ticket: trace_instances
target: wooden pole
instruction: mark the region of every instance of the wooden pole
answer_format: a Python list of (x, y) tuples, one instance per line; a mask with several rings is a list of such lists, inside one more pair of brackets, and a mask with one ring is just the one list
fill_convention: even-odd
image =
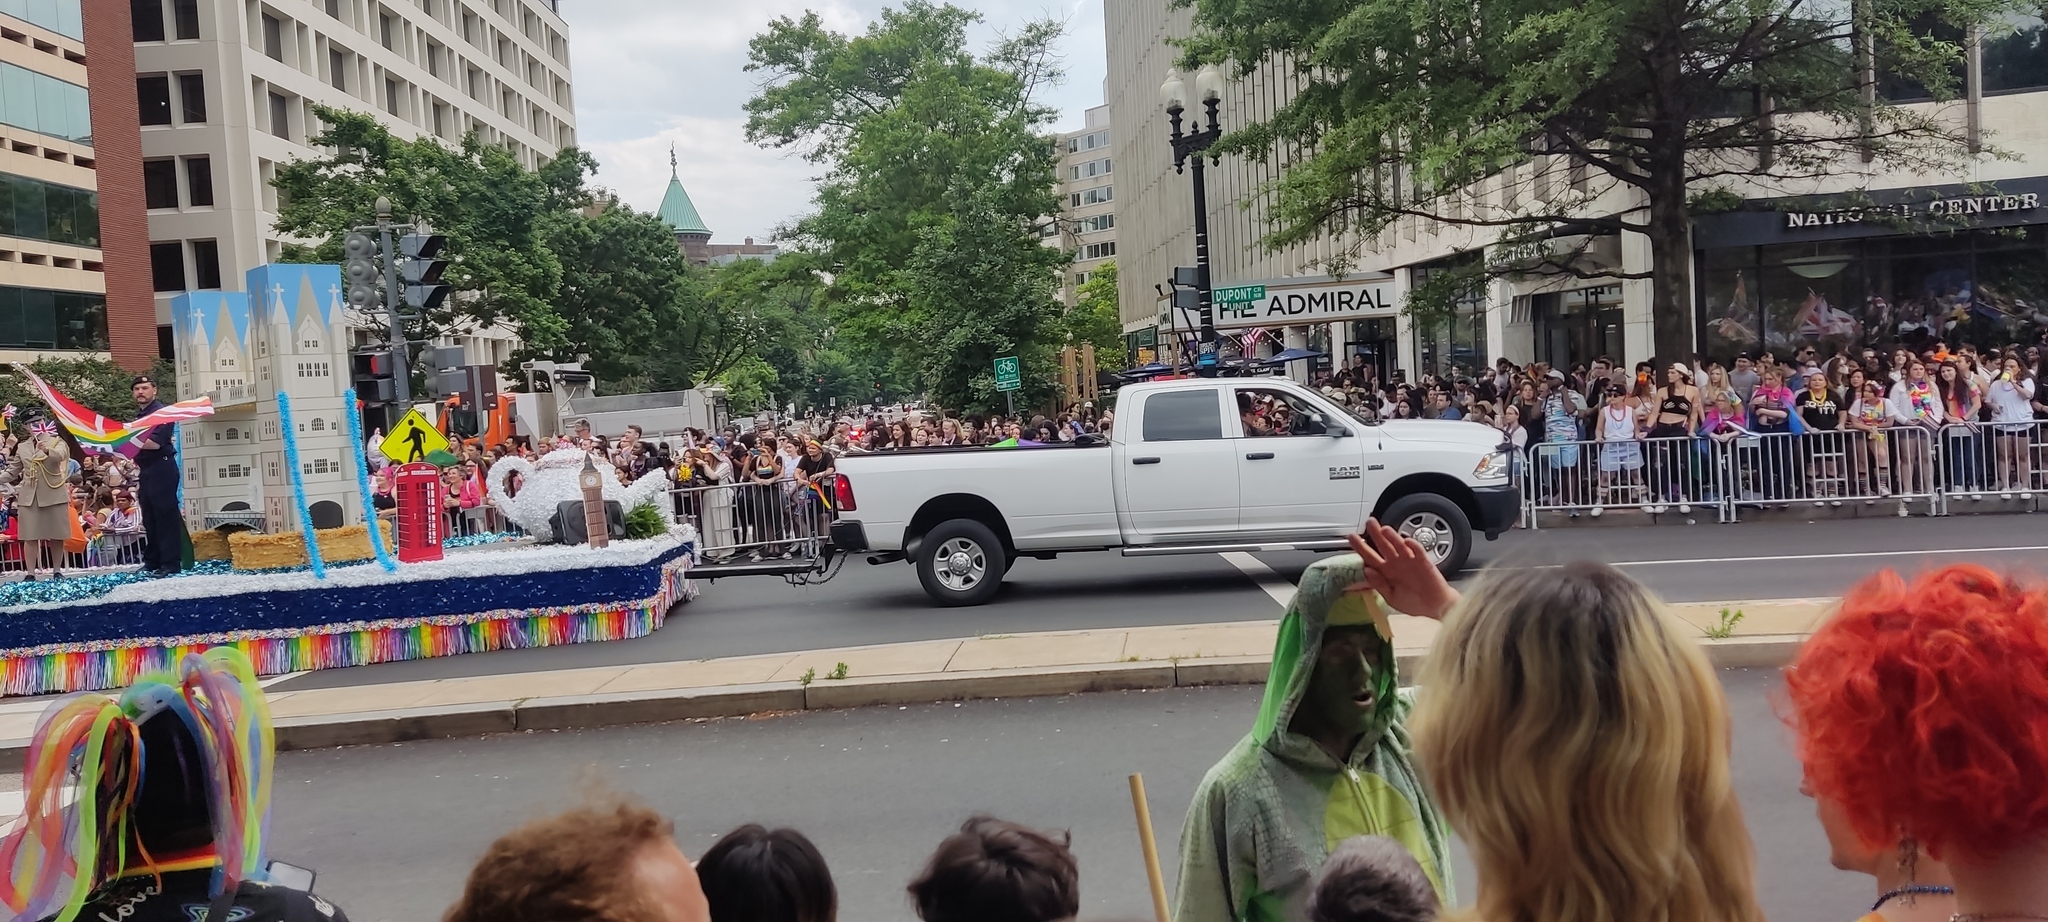
[(1156, 922), (1170, 922), (1168, 904), (1149, 807), (1141, 774), (1133, 773), (1129, 778), (1132, 799), (1155, 911)]

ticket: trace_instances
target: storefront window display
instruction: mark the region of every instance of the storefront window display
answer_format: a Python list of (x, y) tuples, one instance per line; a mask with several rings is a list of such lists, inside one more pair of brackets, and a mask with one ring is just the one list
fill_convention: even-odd
[(1353, 369), (1370, 368), (1374, 381), (1391, 381), (1393, 372), (1398, 365), (1397, 324), (1395, 318), (1386, 317), (1352, 321), (1348, 339), (1350, 354), (1346, 366)]
[(2048, 326), (2048, 225), (1915, 236), (1880, 237), (1706, 250), (1700, 258), (1701, 343), (1704, 354), (1726, 362), (1735, 354), (1767, 348), (1785, 357), (1804, 344), (1817, 346), (1822, 354), (1899, 345), (1921, 350), (1937, 340), (1950, 345), (1971, 344), (1984, 348), (2039, 342)]
[(1623, 357), (1623, 306), (1619, 284), (1540, 294), (1530, 297), (1536, 359), (1559, 369), (1569, 369), (1577, 362), (1588, 362), (1601, 355)]
[[(1434, 324), (1427, 330), (1420, 322), (1415, 326), (1417, 366), (1417, 374), (1452, 378), (1472, 375), (1491, 362), (1486, 337), (1484, 286), (1476, 283), (1457, 299), (1445, 322)], [(1420, 286), (1435, 272), (1457, 271), (1459, 262), (1469, 263), (1476, 259), (1475, 255), (1413, 268), (1415, 285)]]

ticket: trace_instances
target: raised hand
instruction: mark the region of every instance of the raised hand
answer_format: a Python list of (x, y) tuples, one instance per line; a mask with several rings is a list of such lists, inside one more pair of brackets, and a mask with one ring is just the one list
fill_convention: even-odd
[(1368, 519), (1362, 535), (1349, 536), (1348, 541), (1364, 562), (1363, 579), (1346, 590), (1375, 590), (1393, 609), (1406, 614), (1440, 620), (1460, 597), (1429, 559), (1420, 544), (1374, 519)]

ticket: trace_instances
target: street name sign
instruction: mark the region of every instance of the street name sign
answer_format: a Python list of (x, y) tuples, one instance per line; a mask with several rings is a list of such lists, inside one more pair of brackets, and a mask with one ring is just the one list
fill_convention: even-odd
[(1263, 301), (1267, 295), (1265, 285), (1248, 285), (1216, 289), (1214, 293), (1213, 302), (1219, 304), (1242, 304)]

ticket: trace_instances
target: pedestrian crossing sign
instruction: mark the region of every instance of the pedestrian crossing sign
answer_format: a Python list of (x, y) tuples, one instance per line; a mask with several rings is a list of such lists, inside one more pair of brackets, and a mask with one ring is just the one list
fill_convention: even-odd
[(425, 461), (435, 452), (449, 452), (450, 441), (433, 426), (422, 412), (415, 408), (408, 412), (382, 441), (380, 449), (390, 460), (400, 464)]

